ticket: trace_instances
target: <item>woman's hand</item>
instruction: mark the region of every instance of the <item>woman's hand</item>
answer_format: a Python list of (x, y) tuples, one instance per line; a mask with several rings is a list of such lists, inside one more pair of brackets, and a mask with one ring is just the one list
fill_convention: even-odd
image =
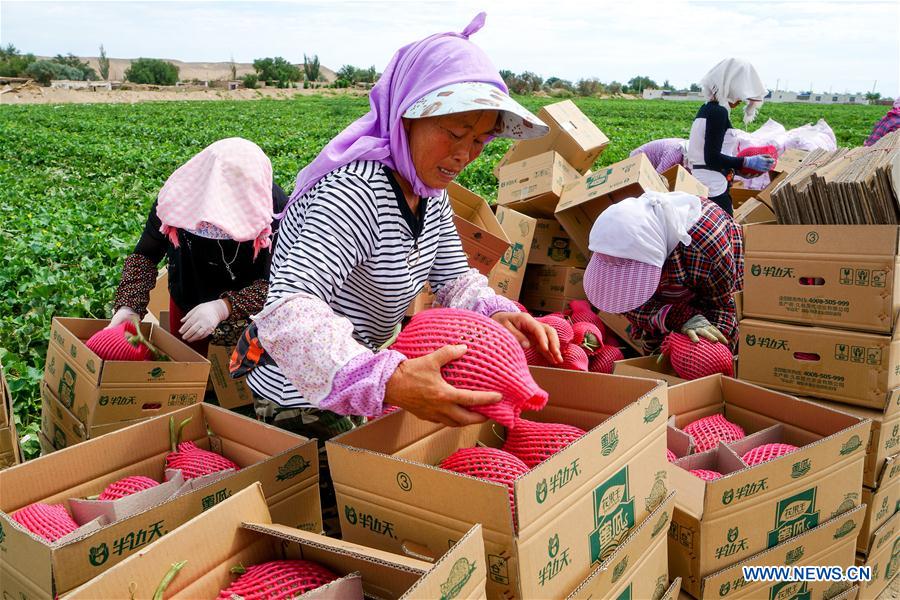
[(199, 304), (189, 311), (181, 320), (182, 324), (179, 333), (184, 341), (191, 342), (204, 339), (212, 334), (216, 327), (230, 315), (230, 307), (225, 300), (219, 299)]
[(538, 321), (528, 313), (500, 312), (492, 314), (492, 318), (508, 329), (516, 338), (524, 349), (533, 346), (549, 361), (554, 364), (562, 363), (563, 359), (560, 350), (560, 344), (556, 330), (552, 327)]
[(124, 322), (129, 321), (134, 317), (139, 317), (139, 315), (132, 309), (126, 306), (123, 306), (118, 309), (112, 317), (110, 322), (105, 329), (108, 329), (116, 327)]
[(407, 410), (420, 419), (440, 423), (453, 427), (479, 423), (487, 420), (483, 415), (467, 410), (467, 407), (493, 404), (503, 399), (499, 392), (483, 392), (457, 389), (446, 382), (443, 378), (440, 370), (442, 366), (463, 356), (467, 349), (465, 345), (453, 345), (443, 347), (430, 354), (401, 362), (386, 384), (384, 402)]

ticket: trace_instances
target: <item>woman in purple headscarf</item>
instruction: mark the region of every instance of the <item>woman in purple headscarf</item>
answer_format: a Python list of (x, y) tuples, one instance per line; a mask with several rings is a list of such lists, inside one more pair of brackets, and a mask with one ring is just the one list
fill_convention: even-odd
[[(342, 416), (377, 416), (387, 404), (402, 407), (422, 418), (451, 425), (467, 425), (484, 419), (465, 407), (499, 401), (499, 394), (457, 390), (441, 379), (440, 366), (465, 354), (465, 347), (446, 347), (424, 358), (410, 359), (393, 350), (376, 351), (390, 340), (410, 303), (428, 281), (440, 305), (473, 310), (501, 322), (525, 345), (532, 345), (554, 362), (562, 361), (555, 332), (517, 309), (514, 303), (494, 293), (483, 276), (469, 268), (453, 220), (445, 189), (493, 137), (528, 138), (546, 134), (547, 126), (508, 96), (503, 80), (486, 55), (468, 39), (485, 24), (483, 12), (461, 33), (440, 33), (401, 48), (395, 55), (369, 96), (371, 110), (333, 139), (299, 175), (281, 225), (265, 308), (254, 318), (255, 334), (250, 330), (236, 357), (249, 372), (248, 383), (258, 396), (257, 415), (280, 425), (291, 418), (291, 429), (323, 439), (322, 425), (329, 423), (325, 437), (353, 425)], [(259, 354), (258, 344), (272, 360), (249, 358)]]

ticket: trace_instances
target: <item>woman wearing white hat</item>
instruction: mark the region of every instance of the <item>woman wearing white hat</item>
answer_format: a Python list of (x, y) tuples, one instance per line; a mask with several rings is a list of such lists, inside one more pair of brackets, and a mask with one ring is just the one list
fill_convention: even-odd
[(709, 188), (709, 198), (731, 216), (733, 209), (729, 189), (733, 173), (745, 168), (760, 172), (768, 172), (775, 165), (775, 158), (767, 155), (750, 156), (741, 158), (729, 156), (721, 153), (726, 131), (732, 128), (728, 111), (743, 102), (747, 103), (744, 109), (744, 124), (750, 123), (755, 117), (758, 109), (762, 104), (767, 91), (755, 69), (750, 63), (739, 59), (730, 58), (721, 61), (701, 79), (701, 91), (707, 101), (699, 110), (691, 128), (687, 157), (694, 176)]

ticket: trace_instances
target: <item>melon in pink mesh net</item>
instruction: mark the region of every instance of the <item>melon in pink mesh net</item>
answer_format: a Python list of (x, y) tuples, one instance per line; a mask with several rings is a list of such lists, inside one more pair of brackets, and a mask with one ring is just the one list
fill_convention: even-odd
[(723, 475), (717, 471), (701, 469), (690, 470), (690, 473), (703, 480), (707, 481), (711, 481), (722, 477)]
[(98, 496), (98, 500), (116, 500), (147, 489), (158, 486), (159, 482), (144, 476), (130, 476), (112, 483), (106, 487), (102, 493)]
[(683, 428), (684, 432), (692, 436), (696, 452), (703, 452), (717, 447), (719, 442), (728, 443), (744, 438), (746, 433), (740, 426), (728, 420), (721, 414), (716, 414), (693, 421)]
[(670, 462), (674, 462), (677, 460), (677, 456), (670, 450), (666, 448), (666, 453), (667, 461)]
[(133, 344), (129, 341), (130, 337), (135, 335), (137, 331), (135, 325), (130, 322), (125, 322), (115, 327), (98, 331), (86, 341), (85, 345), (103, 360), (120, 361), (144, 361), (152, 358), (150, 349), (146, 345), (139, 343)]
[[(776, 160), (775, 165), (777, 165), (777, 161), (778, 155), (776, 146), (771, 145), (767, 145), (765, 146), (757, 146), (744, 148), (738, 152), (737, 157), (743, 158), (750, 156), (762, 155), (764, 154), (769, 156)], [(740, 174), (746, 177), (750, 177), (762, 174), (763, 172), (745, 167), (741, 169)]]
[(536, 422), (520, 418), (516, 422), (515, 427), (508, 430), (503, 449), (521, 460), (527, 467), (532, 468), (569, 445), (584, 435), (585, 431), (577, 427), (565, 424)]
[(522, 347), (511, 333), (496, 321), (471, 311), (446, 308), (436, 308), (417, 313), (404, 328), (391, 348), (410, 358), (415, 358), (429, 354), (447, 345), (464, 344), (468, 347), (465, 355), (443, 366), (441, 370), (443, 378), (451, 385), (460, 389), (500, 392), (503, 401), (490, 405), (478, 406), (470, 408), (507, 427), (512, 427), (522, 410), (539, 410), (546, 405), (548, 394), (537, 385), (531, 376)]
[(733, 355), (726, 345), (701, 338), (697, 343), (692, 342), (688, 336), (673, 331), (664, 340), (661, 348), (663, 353), (668, 355), (670, 363), (678, 376), (687, 380), (692, 380), (718, 373), (733, 377)]
[(589, 359), (589, 372), (612, 374), (614, 368), (614, 363), (619, 360), (623, 360), (624, 356), (619, 348), (611, 345), (604, 345), (594, 353)]
[(785, 455), (798, 449), (798, 447), (789, 444), (775, 443), (770, 443), (756, 447), (745, 453), (742, 457), (743, 462), (750, 466), (754, 466)]
[(12, 513), (11, 517), (29, 531), (46, 540), (52, 542), (74, 531), (79, 527), (62, 505), (50, 505), (42, 503), (34, 503)]
[(589, 367), (589, 358), (585, 349), (579, 346), (570, 343), (561, 345), (560, 351), (563, 357), (563, 362), (558, 365), (553, 365), (563, 369), (581, 371), (588, 371)]
[(474, 448), (465, 448), (458, 450), (446, 458), (439, 464), (440, 468), (482, 479), (503, 484), (507, 487), (512, 514), (515, 522), (515, 506), (514, 483), (517, 478), (529, 471), (529, 467), (520, 459), (504, 450), (488, 447), (476, 447)]
[(217, 453), (201, 449), (192, 440), (178, 444), (176, 451), (169, 453), (166, 457), (166, 469), (181, 470), (185, 480), (191, 479), (230, 469), (239, 470), (239, 466), (229, 459)]
[(552, 327), (557, 333), (558, 338), (561, 345), (567, 344), (571, 342), (574, 336), (574, 332), (571, 324), (560, 314), (551, 314), (535, 319), (539, 322)]
[(276, 560), (247, 567), (242, 575), (228, 587), (220, 591), (217, 600), (231, 600), (238, 598), (245, 600), (288, 600), (323, 586), (335, 580), (339, 577), (326, 568), (314, 562), (306, 560)]

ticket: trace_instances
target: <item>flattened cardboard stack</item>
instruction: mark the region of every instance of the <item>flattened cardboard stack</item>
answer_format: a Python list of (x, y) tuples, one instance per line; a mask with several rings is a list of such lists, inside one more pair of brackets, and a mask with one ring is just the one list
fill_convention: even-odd
[[(817, 405), (874, 421), (867, 447), (865, 474), (858, 495), (867, 508), (857, 536), (858, 563), (871, 565), (891, 534), (883, 530), (900, 508), (900, 359), (900, 329), (896, 325), (900, 312), (900, 228), (896, 225), (782, 225), (757, 224), (745, 226), (745, 279), (743, 311), (745, 317), (740, 324), (740, 378), (754, 383), (816, 398)], [(872, 582), (859, 590), (863, 597), (875, 597), (877, 586)], [(824, 189), (829, 193), (850, 188), (832, 188), (826, 176)], [(800, 170), (812, 168), (813, 156)], [(882, 579), (881, 590), (890, 582)]]
[[(673, 575), (682, 577), (684, 589), (697, 598), (757, 598), (769, 584), (747, 582), (742, 577), (741, 566), (807, 564), (853, 566), (857, 534), (864, 525), (865, 509), (860, 506), (864, 501), (860, 493), (871, 421), (718, 375), (670, 387), (670, 412), (682, 437), (689, 437), (679, 430), (698, 418), (719, 414), (744, 428), (747, 437), (701, 453), (685, 454), (685, 447), (673, 449), (680, 458), (669, 464), (669, 478), (676, 491), (676, 506), (669, 538), (670, 566)], [(764, 463), (748, 466), (740, 456), (764, 443), (790, 443), (799, 449)], [(708, 469), (724, 475), (708, 482), (688, 472), (692, 469)]]
[[(488, 570), (488, 597), (493, 598), (562, 598), (574, 591), (627, 540), (629, 533), (663, 504), (668, 494), (664, 449), (666, 442), (666, 391), (662, 382), (543, 368), (531, 368), (535, 381), (551, 395), (548, 405), (541, 412), (522, 414), (528, 419), (571, 424), (586, 430), (587, 434), (517, 479), (514, 485), (515, 515), (510, 513), (510, 496), (506, 487), (437, 468), (438, 463), (459, 448), (481, 445), (502, 446), (502, 428), (492, 422), (455, 429), (419, 420), (400, 410), (327, 442), (329, 465), (335, 485), (344, 540), (409, 555), (438, 557), (474, 523), (482, 523)], [(627, 552), (635, 557), (649, 555), (664, 531), (671, 511), (657, 512)], [(655, 573), (647, 589), (654, 589), (664, 574), (654, 560), (645, 573)], [(600, 588), (599, 597), (608, 597), (606, 583)]]
[(147, 323), (141, 325), (144, 335), (171, 360), (165, 361), (104, 361), (85, 345), (86, 340), (109, 324), (108, 320), (53, 317), (43, 380), (41, 387), (42, 403), (41, 444), (46, 451), (58, 450), (86, 440), (203, 401), (210, 366), (207, 360), (159, 326)]
[(303, 600), (362, 600), (363, 596), (387, 600), (437, 598), (463, 598), (475, 600), (485, 598), (486, 574), (483, 543), (479, 526), (474, 526), (433, 564), (365, 547), (282, 525), (273, 524), (260, 484), (256, 483), (182, 525), (172, 532), (68, 595), (67, 600), (128, 597), (151, 598), (174, 561), (188, 561), (166, 589), (165, 597), (175, 599), (214, 598), (236, 579), (231, 569), (239, 565), (246, 567), (273, 560), (307, 560), (317, 563), (340, 577), (336, 581), (296, 597)]
[(831, 151), (817, 150), (811, 152), (800, 167), (790, 174), (772, 190), (773, 207), (780, 224), (900, 224), (900, 208), (897, 191), (900, 187), (900, 132), (894, 132), (883, 137), (874, 146)]
[(8, 386), (2, 364), (0, 364), (0, 469), (20, 463), (22, 459), (16, 427), (11, 393)]
[(10, 517), (11, 513), (33, 503), (68, 504), (71, 513), (74, 500), (99, 494), (109, 484), (127, 476), (140, 475), (164, 482), (165, 457), (170, 450), (169, 415), (157, 417), (0, 472), (0, 524), (4, 535), (0, 536), (0, 591), (5, 598), (52, 598), (60, 596), (100, 574), (197, 515), (256, 482), (260, 482), (274, 522), (319, 533), (322, 527), (318, 482), (318, 454), (316, 442), (202, 402), (171, 413), (177, 423), (191, 417), (182, 438), (233, 460), (241, 469), (189, 481), (181, 494), (111, 522), (103, 521), (81, 535), (51, 543), (30, 533)]

